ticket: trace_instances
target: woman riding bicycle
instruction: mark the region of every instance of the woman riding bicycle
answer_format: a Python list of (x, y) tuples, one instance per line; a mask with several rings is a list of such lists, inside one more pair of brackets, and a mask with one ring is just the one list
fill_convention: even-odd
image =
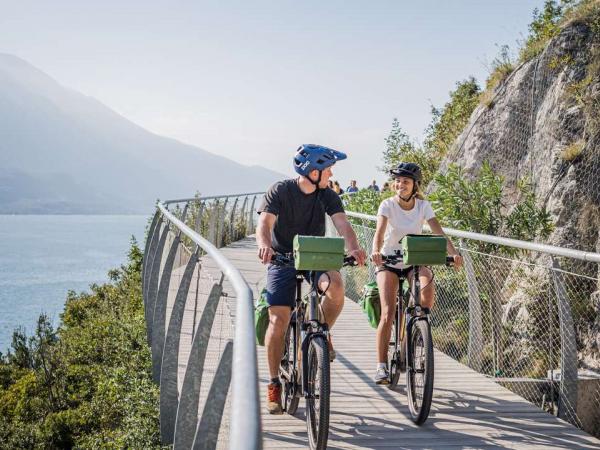
[[(373, 242), (371, 259), (377, 266), (376, 274), (381, 303), (381, 315), (377, 330), (376, 349), (378, 361), (374, 381), (378, 384), (387, 384), (389, 379), (387, 364), (388, 347), (395, 313), (396, 295), (399, 287), (398, 274), (407, 277), (412, 282), (412, 267), (403, 264), (387, 265), (383, 264), (383, 255), (392, 255), (401, 248), (400, 240), (407, 234), (421, 234), (423, 225), (426, 221), (434, 234), (445, 235), (437, 219), (429, 202), (425, 200), (419, 186), (422, 179), (421, 168), (415, 163), (401, 162), (398, 166), (390, 171), (393, 181), (391, 186), (396, 195), (381, 202), (377, 215), (377, 224)], [(435, 287), (432, 270), (427, 267), (421, 267), (419, 275), (421, 286), (421, 306), (432, 309), (434, 302)], [(455, 268), (462, 266), (462, 258), (448, 238), (447, 240), (448, 254), (454, 256)]]

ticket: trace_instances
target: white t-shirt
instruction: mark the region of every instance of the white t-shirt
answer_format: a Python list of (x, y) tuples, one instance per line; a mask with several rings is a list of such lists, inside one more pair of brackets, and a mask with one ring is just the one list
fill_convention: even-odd
[[(415, 199), (415, 206), (410, 210), (403, 210), (394, 197), (383, 200), (378, 209), (377, 215), (387, 217), (388, 223), (385, 231), (383, 247), (380, 252), (385, 255), (391, 255), (397, 250), (401, 249), (401, 239), (408, 234), (422, 234), (423, 223), (436, 216), (429, 202), (425, 200)], [(401, 268), (405, 267), (404, 263), (400, 263), (391, 267)]]

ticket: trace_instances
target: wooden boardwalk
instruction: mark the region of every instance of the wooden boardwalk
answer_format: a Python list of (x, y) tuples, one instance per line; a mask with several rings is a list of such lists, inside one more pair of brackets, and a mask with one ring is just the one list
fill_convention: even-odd
[[(361, 310), (354, 302), (347, 300), (343, 312), (332, 333), (338, 358), (332, 364), (332, 386), (329, 449), (425, 449), (487, 448), (540, 449), (556, 448), (571, 449), (600, 449), (600, 440), (545, 412), (484, 376), (459, 363), (439, 351), (435, 353), (435, 383), (433, 404), (429, 419), (419, 428), (410, 420), (403, 376), (397, 390), (375, 385), (372, 379), (375, 367), (374, 349), (376, 333), (368, 324)], [(295, 417), (284, 415), (273, 416), (266, 413), (265, 402), (268, 374), (264, 347), (258, 347), (259, 370), (264, 448), (308, 448), (303, 398)], [(265, 280), (265, 268), (257, 259), (254, 239), (250, 237), (222, 249), (223, 253), (239, 268), (257, 295)], [(203, 261), (203, 269), (218, 273), (211, 261)], [(223, 290), (229, 294), (228, 301), (234, 300), (234, 293), (226, 281)]]

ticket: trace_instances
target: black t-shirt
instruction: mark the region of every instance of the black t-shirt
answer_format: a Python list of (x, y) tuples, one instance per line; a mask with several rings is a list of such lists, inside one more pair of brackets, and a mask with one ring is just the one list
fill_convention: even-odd
[(344, 210), (341, 200), (335, 192), (329, 188), (318, 190), (310, 194), (303, 193), (300, 188), (296, 179), (288, 179), (274, 184), (269, 188), (257, 210), (258, 213), (267, 212), (277, 215), (272, 235), (272, 246), (275, 251), (283, 253), (292, 252), (293, 239), (295, 235), (325, 236), (325, 213), (331, 216)]

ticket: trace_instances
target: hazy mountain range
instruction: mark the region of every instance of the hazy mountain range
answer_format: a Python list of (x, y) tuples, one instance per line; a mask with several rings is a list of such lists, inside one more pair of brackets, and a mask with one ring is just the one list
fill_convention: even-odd
[(152, 211), (155, 200), (193, 196), (198, 191), (205, 195), (263, 190), (283, 175), (258, 166), (248, 167), (193, 146), (154, 134), (129, 121), (94, 99), (64, 87), (44, 73), (17, 57), (0, 53), (0, 213), (147, 213)]

